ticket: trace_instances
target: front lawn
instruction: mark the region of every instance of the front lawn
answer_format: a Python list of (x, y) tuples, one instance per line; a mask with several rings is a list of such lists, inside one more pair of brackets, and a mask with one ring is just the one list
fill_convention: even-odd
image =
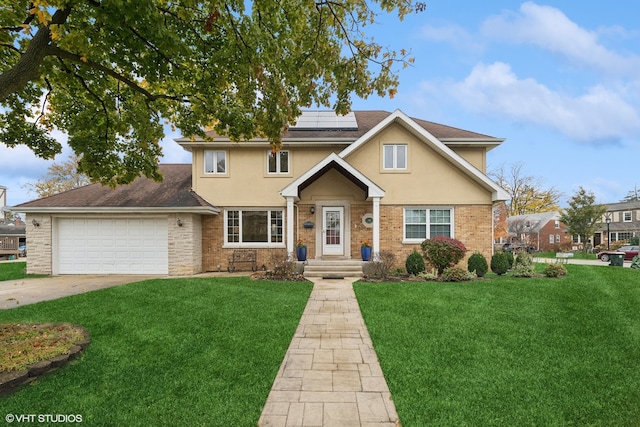
[(0, 400), (4, 414), (80, 414), (85, 425), (121, 426), (255, 426), (274, 379), (298, 324), (312, 287), (310, 282), (276, 282), (256, 281), (240, 278), (159, 279), (130, 284), (46, 302), (0, 311), (0, 323), (33, 323), (66, 322), (82, 325), (90, 334), (91, 342), (79, 359)]
[(568, 276), (560, 279), (495, 277), (489, 280), (458, 283), (417, 282), (399, 283), (355, 283), (354, 288), (403, 426), (407, 427), (431, 425), (444, 426), (627, 426), (640, 424), (640, 272), (616, 267), (568, 265)]
[(11, 280), (16, 280), (26, 278), (30, 278), (45, 277), (41, 275), (30, 275), (26, 274), (26, 262), (3, 262), (0, 266), (0, 281)]

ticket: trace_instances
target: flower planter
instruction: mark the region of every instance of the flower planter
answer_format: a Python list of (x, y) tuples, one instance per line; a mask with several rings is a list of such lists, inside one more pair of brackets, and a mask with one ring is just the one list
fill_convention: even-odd
[(371, 258), (371, 247), (361, 247), (361, 256), (363, 261), (369, 261)]
[(306, 261), (307, 257), (307, 247), (305, 246), (300, 246), (296, 248), (296, 254), (298, 261)]

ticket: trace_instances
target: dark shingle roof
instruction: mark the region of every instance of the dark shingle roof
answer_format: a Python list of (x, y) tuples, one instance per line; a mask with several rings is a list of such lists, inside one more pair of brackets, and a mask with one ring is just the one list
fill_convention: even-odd
[(150, 179), (139, 177), (130, 184), (118, 186), (114, 189), (100, 184), (92, 184), (47, 197), (17, 205), (14, 209), (19, 212), (19, 208), (79, 207), (88, 208), (168, 208), (213, 207), (211, 205), (191, 190), (192, 164), (161, 164), (158, 169), (164, 178), (162, 182), (158, 183)]
[[(365, 111), (352, 111), (355, 115), (357, 123), (357, 129), (299, 129), (291, 128), (283, 134), (283, 140), (292, 139), (314, 139), (351, 138), (354, 140), (364, 135), (390, 115), (393, 113), (381, 110), (367, 110)], [(418, 119), (412, 118), (418, 125), (422, 127), (438, 139), (497, 139), (497, 138), (445, 125)], [(219, 137), (221, 136), (210, 130), (208, 134), (214, 137)]]

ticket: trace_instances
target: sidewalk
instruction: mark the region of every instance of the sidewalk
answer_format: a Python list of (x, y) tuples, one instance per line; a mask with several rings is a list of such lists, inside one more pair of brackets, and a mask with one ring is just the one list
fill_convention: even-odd
[(352, 285), (353, 279), (314, 279), (314, 288), (297, 329), (277, 375), (258, 423), (260, 427), (312, 426), (369, 427), (392, 427), (400, 425), (397, 413), (358, 305)]

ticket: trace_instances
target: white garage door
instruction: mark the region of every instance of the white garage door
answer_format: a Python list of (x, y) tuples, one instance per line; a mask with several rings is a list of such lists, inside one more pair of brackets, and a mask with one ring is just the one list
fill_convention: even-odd
[(168, 236), (166, 219), (132, 219), (80, 219), (60, 218), (57, 224), (57, 261), (59, 274), (168, 274)]

